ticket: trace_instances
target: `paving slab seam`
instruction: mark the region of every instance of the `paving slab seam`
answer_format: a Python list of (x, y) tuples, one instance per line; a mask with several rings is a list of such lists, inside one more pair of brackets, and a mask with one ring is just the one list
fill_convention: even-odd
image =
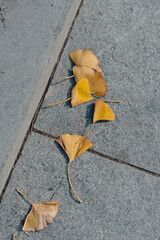
[[(107, 159), (108, 160), (112, 161), (117, 163), (131, 168), (144, 173), (151, 175), (155, 177), (160, 178), (160, 174), (158, 174), (156, 173), (145, 169), (132, 164), (126, 162), (122, 160), (120, 160), (111, 156), (104, 154), (94, 150), (95, 149), (88, 149), (87, 151), (93, 154)], [(52, 134), (49, 134), (45, 132), (40, 130), (33, 127), (32, 130), (34, 132), (47, 137), (51, 138), (55, 140), (57, 137)]]
[(115, 162), (126, 166), (134, 169), (145, 173), (151, 175), (155, 177), (160, 178), (160, 174), (158, 174), (156, 173), (145, 169), (132, 164), (126, 162), (122, 160), (120, 160), (116, 158), (110, 156), (99, 152), (94, 150), (95, 149), (88, 149), (90, 150), (86, 150), (89, 152), (102, 157)]
[(49, 134), (45, 132), (33, 127), (32, 130), (32, 131), (41, 135), (46, 136), (55, 140), (57, 137), (51, 134)]
[(28, 137), (31, 132), (30, 133), (30, 128), (27, 132), (27, 133), (24, 139), (18, 154), (16, 159), (13, 165), (9, 175), (3, 189), (2, 190), (0, 196), (0, 203), (1, 203), (3, 196), (8, 185), (14, 169), (15, 167), (17, 162), (21, 156), (22, 151), (24, 147), (26, 140), (27, 142)]
[[(42, 93), (40, 96), (39, 102), (34, 112), (34, 114), (30, 113), (33, 111), (34, 106), (29, 108), (27, 115), (31, 115), (25, 118), (28, 119), (24, 121), (20, 130), (16, 142), (15, 140), (15, 145), (16, 145), (11, 151), (11, 152), (7, 160), (6, 169), (5, 166), (1, 174), (0, 195), (0, 203), (4, 194), (10, 179), (10, 178), (23, 149), (25, 143), (28, 137), (29, 132), (30, 133), (39, 113), (40, 109), (44, 99), (47, 92), (52, 79), (60, 60), (65, 47), (68, 41), (71, 32), (74, 26), (74, 24), (77, 18), (84, 1), (85, 0), (75, 0), (72, 5), (71, 9), (70, 9), (65, 21), (64, 25), (59, 36), (57, 40), (57, 44), (59, 45), (59, 50), (57, 46), (52, 49), (52, 52), (50, 57), (48, 61), (47, 67), (44, 70), (41, 81), (39, 83), (35, 92), (35, 93), (32, 98), (30, 104), (31, 106), (33, 101), (35, 106), (37, 98), (37, 92), (40, 87), (42, 87)], [(47, 72), (49, 72), (51, 67), (51, 61), (53, 67), (49, 77), (47, 83), (44, 88), (42, 79), (44, 78), (44, 75), (48, 75)], [(28, 128), (27, 128), (25, 133), (20, 134), (21, 130), (25, 131), (26, 125), (28, 125)], [(26, 123), (32, 114), (32, 118), (29, 124)], [(75, 10), (74, 18), (70, 19), (73, 14), (73, 10)], [(15, 155), (14, 160), (10, 161), (10, 158)], [(9, 166), (10, 162), (12, 162), (11, 166)], [(17, 145), (20, 145), (18, 149)], [(66, 33), (66, 29), (67, 27), (67, 31)], [(69, 27), (66, 26), (69, 25)]]

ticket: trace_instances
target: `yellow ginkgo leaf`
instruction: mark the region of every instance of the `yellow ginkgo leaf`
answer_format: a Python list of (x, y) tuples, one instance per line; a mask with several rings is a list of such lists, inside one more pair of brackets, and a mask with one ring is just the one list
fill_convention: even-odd
[(78, 196), (74, 190), (70, 180), (69, 169), (70, 171), (70, 163), (76, 158), (91, 147), (92, 145), (92, 143), (86, 138), (80, 135), (76, 135), (64, 134), (55, 140), (60, 144), (60, 145), (66, 153), (69, 159), (68, 170), (68, 180), (71, 188), (73, 192), (77, 198), (80, 203), (83, 201), (78, 197)]
[(101, 120), (106, 120), (110, 121), (115, 120), (115, 115), (114, 113), (104, 101), (100, 100), (96, 100), (95, 105), (94, 111), (93, 122), (94, 123)]
[(77, 82), (82, 78), (87, 78), (88, 80), (90, 91), (94, 94), (98, 96), (105, 96), (105, 92), (107, 91), (106, 84), (106, 83), (101, 73), (96, 71), (96, 70), (90, 67), (84, 66), (74, 66), (73, 68), (73, 72), (75, 79), (76, 83)]
[(83, 79), (80, 79), (72, 90), (71, 99), (71, 106), (74, 107), (79, 105), (83, 103), (91, 100), (94, 99), (90, 92), (88, 80), (85, 78), (81, 78)]
[(52, 223), (56, 216), (57, 216), (59, 208), (59, 202), (48, 202), (36, 204), (34, 203), (22, 193), (17, 189), (18, 192), (25, 198), (29, 201), (32, 206), (32, 208), (28, 215), (27, 216), (24, 225), (22, 229), (24, 231), (32, 231), (41, 230), (47, 226), (47, 224)]
[(66, 153), (69, 159), (69, 162), (71, 162), (80, 155), (92, 146), (92, 144), (89, 140), (85, 138), (80, 135), (76, 135), (64, 134), (55, 140), (60, 144), (60, 145)]
[(84, 137), (87, 137), (91, 130), (92, 130), (95, 123), (96, 122), (102, 120), (106, 120), (110, 121), (115, 120), (115, 115), (114, 113), (104, 101), (97, 99), (95, 103), (95, 105), (93, 117), (93, 123), (91, 127), (87, 133)]
[(78, 49), (78, 50), (73, 51), (69, 54), (73, 62), (77, 65), (87, 66), (92, 68), (99, 72), (101, 72), (102, 71), (99, 61), (96, 56), (91, 52), (93, 51), (87, 50), (82, 50)]

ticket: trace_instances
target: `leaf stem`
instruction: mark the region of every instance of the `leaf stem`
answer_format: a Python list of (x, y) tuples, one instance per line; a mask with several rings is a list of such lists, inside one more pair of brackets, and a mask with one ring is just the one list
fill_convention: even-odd
[(69, 101), (71, 98), (71, 97), (67, 99), (60, 102), (48, 104), (48, 106), (56, 105), (62, 103)]
[[(122, 103), (124, 101), (111, 100), (102, 99), (102, 101), (112, 102), (117, 103)], [(94, 98), (96, 100), (100, 100), (98, 98)]]
[(66, 77), (62, 77), (62, 79), (69, 79), (74, 77), (74, 75), (73, 75)]
[(87, 134), (83, 137), (82, 135), (76, 143), (77, 144), (82, 138), (86, 138), (92, 129), (94, 125), (95, 122), (94, 122), (91, 127)]
[(86, 138), (92, 129), (95, 123), (94, 121), (93, 123), (87, 134), (83, 137)]
[(69, 161), (68, 168), (68, 178), (69, 184), (73, 192), (77, 198), (80, 203), (82, 203), (82, 201), (78, 196), (74, 190), (70, 180), (70, 177), (69, 173), (70, 169), (70, 163)]
[(25, 195), (18, 189), (16, 189), (18, 193), (20, 193), (32, 206), (33, 204), (33, 202)]

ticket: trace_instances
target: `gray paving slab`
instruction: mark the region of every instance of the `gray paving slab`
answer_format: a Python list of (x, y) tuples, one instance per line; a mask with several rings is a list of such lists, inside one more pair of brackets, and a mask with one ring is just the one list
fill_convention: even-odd
[(116, 1), (88, 1), (86, 0), (77, 20), (58, 67), (51, 85), (47, 94), (36, 123), (34, 127), (43, 131), (56, 136), (65, 133), (79, 133), (83, 134), (91, 127), (92, 121), (94, 103), (88, 103), (74, 108), (70, 108), (70, 104), (66, 103), (48, 108), (46, 108), (48, 103), (61, 101), (70, 96), (71, 89), (75, 84), (73, 79), (67, 81), (62, 81), (62, 76), (67, 76), (72, 74), (71, 70), (73, 65), (68, 55), (70, 51), (77, 49), (91, 49), (99, 59), (102, 67), (102, 73), (107, 83), (108, 92), (105, 99), (123, 100), (123, 104), (108, 104), (114, 111), (117, 119), (113, 122), (96, 123), (92, 132), (88, 137), (93, 142), (93, 148), (97, 151), (137, 166), (160, 174), (160, 150), (159, 146), (160, 138), (159, 124), (160, 114), (159, 81), (160, 77), (159, 70), (160, 48), (159, 29), (160, 31), (160, 8), (158, 0), (150, 1), (148, 0)]
[(55, 65), (66, 38), (69, 30), (81, 1), (77, 0), (60, 1), (56, 0), (38, 1), (27, 1), (23, 0), (19, 1), (11, 1), (7, 0), (3, 5), (10, 4), (6, 10), (6, 15), (7, 19), (4, 27), (3, 23), (0, 21), (0, 43), (1, 47), (0, 54), (0, 114), (1, 118), (0, 123), (0, 151), (1, 155), (0, 164), (0, 193), (4, 185), (18, 153), (35, 112), (46, 87), (54, 66)]
[(68, 181), (66, 176), (68, 159), (60, 147), (54, 140), (35, 133), (32, 133), (26, 142), (25, 147), (13, 173), (0, 205), (0, 233), (1, 239), (6, 240), (11, 239), (12, 234), (16, 235), (20, 232), (18, 240), (28, 238), (21, 230), (26, 216), (30, 208), (29, 204), (15, 191), (17, 187), (24, 193), (34, 202), (42, 202), (49, 201), (55, 189), (64, 176), (64, 179), (61, 186), (54, 197), (53, 201), (60, 201), (60, 209), (58, 215), (53, 223), (49, 225), (42, 231), (33, 233), (29, 233), (32, 239), (40, 240), (45, 239), (68, 239), (66, 240), (75, 239), (112, 239), (117, 240), (121, 239), (125, 240), (132, 239), (151, 240), (160, 239), (159, 234), (160, 222), (159, 224), (160, 198), (159, 179), (152, 176), (122, 165), (115, 163), (91, 153), (87, 152), (80, 156), (72, 162), (70, 174), (72, 183), (77, 193), (83, 201), (81, 204), (77, 203), (69, 189)]

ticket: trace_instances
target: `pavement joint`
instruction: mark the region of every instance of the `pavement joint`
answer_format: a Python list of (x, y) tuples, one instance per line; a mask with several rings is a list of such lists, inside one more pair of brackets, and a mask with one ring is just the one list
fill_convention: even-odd
[(35, 128), (32, 128), (32, 131), (41, 135), (46, 136), (55, 140), (57, 137), (51, 134), (49, 134), (45, 132)]
[[(87, 151), (93, 154), (107, 159), (108, 160), (112, 161), (117, 163), (134, 169), (141, 172), (151, 175), (155, 177), (160, 178), (160, 174), (158, 174), (154, 172), (148, 170), (137, 166), (118, 159), (113, 157), (106, 154), (101, 153), (97, 151), (96, 151), (92, 148), (93, 149), (88, 149)], [(36, 128), (33, 128), (32, 131), (41, 135), (51, 138), (55, 140), (57, 137), (55, 135), (51, 134), (49, 134)]]
[(110, 156), (99, 152), (94, 150), (95, 149), (88, 149), (90, 150), (86, 150), (89, 152), (102, 157), (115, 162), (126, 166), (134, 169), (145, 173), (151, 175), (155, 177), (160, 178), (160, 174), (158, 174), (156, 173), (145, 169), (132, 164), (126, 162), (122, 160), (120, 160), (116, 158)]

